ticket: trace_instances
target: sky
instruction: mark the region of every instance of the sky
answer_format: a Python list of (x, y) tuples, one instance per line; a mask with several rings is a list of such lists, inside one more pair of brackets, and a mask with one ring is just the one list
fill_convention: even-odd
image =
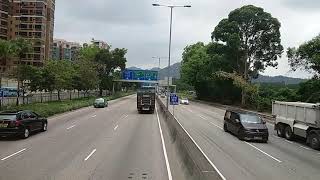
[[(82, 42), (89, 42), (92, 38), (105, 41), (114, 48), (124, 48), (128, 49), (127, 60), (128, 60), (127, 67), (134, 66), (144, 68), (158, 67), (158, 61), (151, 58), (155, 56), (164, 57), (168, 57), (169, 29), (169, 25), (170, 9), (163, 7), (152, 7), (152, 3), (182, 5), (191, 4), (192, 8), (174, 8), (173, 15), (172, 54), (172, 63), (180, 62), (183, 49), (187, 46), (200, 41), (207, 43), (211, 41), (211, 33), (220, 20), (227, 17), (229, 12), (244, 5), (250, 4), (264, 8), (265, 11), (270, 13), (281, 22), (281, 34), (282, 44), (286, 50), (289, 47), (296, 47), (318, 35), (320, 32), (320, 0), (89, 0), (56, 0), (55, 25), (54, 38), (64, 39), (68, 41)], [(289, 67), (285, 52), (280, 59), (278, 68), (267, 68), (263, 74), (272, 76), (281, 75), (304, 78), (308, 78), (312, 76), (306, 72), (300, 71), (292, 72)], [(162, 68), (168, 65), (167, 59), (162, 59), (161, 64)]]

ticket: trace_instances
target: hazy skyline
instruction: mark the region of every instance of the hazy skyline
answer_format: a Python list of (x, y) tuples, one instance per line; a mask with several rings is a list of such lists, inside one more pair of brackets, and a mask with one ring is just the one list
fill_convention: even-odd
[[(252, 4), (263, 8), (282, 23), (281, 31), (282, 43), (285, 49), (289, 47), (297, 46), (304, 42), (313, 38), (320, 32), (320, 24), (317, 23), (320, 16), (320, 1), (310, 0), (241, 0), (237, 1), (233, 0), (191, 0), (187, 1), (181, 0), (165, 0), (161, 1), (149, 0), (141, 0), (137, 2), (124, 0), (72, 0), (64, 1), (56, 0), (55, 38), (61, 38), (69, 41), (88, 42), (93, 38), (106, 41), (114, 47), (122, 47), (128, 49), (127, 57), (128, 61), (127, 66), (135, 66), (145, 68), (149, 68), (158, 66), (156, 60), (151, 58), (153, 56), (168, 56), (169, 24), (169, 8), (152, 7), (151, 3), (191, 4), (193, 8), (178, 8), (174, 10), (173, 27), (173, 44), (172, 48), (173, 52), (172, 59), (173, 63), (181, 61), (181, 55), (185, 46), (201, 41), (207, 43), (211, 41), (210, 37), (213, 30), (220, 20), (228, 16), (229, 12), (244, 5)], [(307, 72), (289, 72), (290, 68), (287, 61), (285, 52), (280, 60), (278, 68), (268, 68), (263, 74), (274, 76), (275, 75), (285, 75), (295, 77), (311, 77)], [(162, 67), (167, 66), (167, 61), (162, 61)]]

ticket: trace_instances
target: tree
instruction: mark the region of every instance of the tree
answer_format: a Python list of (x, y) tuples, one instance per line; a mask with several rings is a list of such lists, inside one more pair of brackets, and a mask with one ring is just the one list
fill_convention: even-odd
[(128, 50), (124, 49), (117, 48), (113, 50), (105, 49), (103, 49), (98, 52), (95, 57), (95, 61), (98, 65), (97, 66), (100, 82), (99, 83), (100, 95), (102, 95), (102, 90), (105, 89), (111, 89), (113, 78), (116, 71), (125, 69), (126, 63), (127, 61), (125, 56)]
[(73, 87), (79, 91), (83, 90), (86, 91), (93, 89), (96, 89), (97, 86), (99, 81), (98, 77), (98, 73), (96, 69), (96, 63), (87, 59), (80, 59), (76, 61), (74, 65), (75, 67), (75, 74), (73, 78)]
[(317, 75), (320, 75), (320, 35), (317, 36), (311, 40), (301, 45), (296, 49), (297, 48), (288, 48), (287, 52), (287, 56), (289, 60), (289, 63), (291, 67), (294, 71), (298, 69), (307, 70), (305, 71), (313, 72)]
[[(235, 55), (238, 63), (238, 68), (237, 73), (241, 75), (244, 79), (246, 81), (250, 82), (251, 79), (258, 77), (258, 73), (264, 71), (267, 66), (275, 67), (278, 65), (277, 60), (281, 55), (283, 51), (283, 46), (281, 45), (280, 32), (280, 27), (281, 25), (279, 21), (261, 8), (252, 5), (248, 5), (232, 11), (226, 19), (221, 20), (212, 33), (212, 41), (225, 43), (228, 48), (229, 46), (229, 54)], [(246, 91), (243, 88), (242, 93), (242, 104), (245, 104)]]
[(22, 79), (21, 81), (22, 76), (19, 74), (19, 70), (21, 63), (22, 59), (29, 53), (32, 52), (32, 44), (28, 41), (24, 39), (20, 38), (16, 39), (11, 41), (11, 42), (13, 46), (13, 50), (15, 53), (15, 55), (18, 60), (18, 65), (17, 69), (15, 73), (15, 75), (17, 79), (18, 84), (17, 89), (17, 99), (16, 104), (18, 107), (19, 103), (20, 90), (20, 86)]
[(194, 87), (197, 93), (198, 98), (206, 100), (212, 100), (220, 102), (227, 103), (233, 102), (237, 100), (239, 95), (238, 88), (234, 86), (232, 80), (221, 78), (215, 74), (220, 71), (228, 72), (232, 72), (234, 68), (233, 64), (230, 63), (230, 59), (227, 59), (226, 50), (227, 52), (226, 46), (214, 42), (207, 45), (201, 42), (197, 43), (186, 47), (183, 53), (183, 58), (181, 70), (181, 77), (182, 81)]
[(52, 92), (53, 90), (57, 90), (58, 92), (58, 100), (60, 100), (60, 94), (61, 90), (69, 90), (73, 88), (73, 84), (72, 83), (74, 78), (75, 72), (74, 68), (71, 62), (67, 61), (56, 61), (50, 60), (52, 61), (48, 61), (43, 70), (43, 75), (42, 73), (43, 78), (43, 82), (42, 83), (43, 89), (48, 90), (46, 91)]
[[(0, 66), (7, 66), (9, 60), (15, 56), (15, 53), (12, 42), (10, 41), (8, 41), (0, 39)], [(2, 80), (3, 72), (0, 72), (0, 88), (2, 84)]]
[(99, 51), (100, 51), (102, 50), (97, 47), (92, 45), (92, 46), (85, 47), (81, 48), (79, 52), (78, 59), (85, 60), (94, 61), (96, 56)]

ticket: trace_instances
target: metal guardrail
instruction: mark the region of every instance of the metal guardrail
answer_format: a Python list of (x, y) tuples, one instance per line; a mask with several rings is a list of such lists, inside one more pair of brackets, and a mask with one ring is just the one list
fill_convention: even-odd
[(205, 154), (193, 139), (180, 123), (178, 119), (172, 115), (170, 111), (168, 111), (162, 101), (157, 96), (157, 101), (160, 106), (160, 112), (164, 115), (166, 124), (167, 123), (173, 144), (175, 145), (184, 164), (191, 175), (191, 179), (198, 180), (225, 180), (224, 176), (220, 172)]
[[(22, 104), (41, 103), (53, 101), (57, 101), (58, 99), (58, 93), (38, 93), (34, 94), (31, 94), (27, 96), (23, 97), (19, 97), (19, 103)], [(60, 92), (60, 98), (61, 100), (76, 99), (86, 97), (94, 96), (98, 96), (99, 95), (99, 91), (92, 91), (86, 92), (82, 91), (78, 92), (70, 91), (72, 92)], [(5, 98), (1, 99), (1, 106), (5, 106), (16, 105), (17, 97), (3, 97)], [(102, 96), (106, 96), (108, 92), (104, 91)]]

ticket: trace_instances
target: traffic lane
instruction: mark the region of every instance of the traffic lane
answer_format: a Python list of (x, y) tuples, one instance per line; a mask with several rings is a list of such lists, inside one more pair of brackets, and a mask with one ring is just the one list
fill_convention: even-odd
[[(68, 166), (73, 166), (75, 162), (78, 162), (83, 156), (87, 154), (87, 147), (89, 147), (101, 133), (105, 136), (109, 136), (112, 137), (113, 127), (113, 122), (123, 116), (125, 111), (116, 106), (110, 106), (109, 108), (101, 109), (96, 112), (96, 117), (91, 119), (91, 116), (84, 116), (74, 121), (77, 122), (75, 127), (71, 129), (67, 127), (71, 127), (68, 123), (58, 129), (50, 131), (50, 129), (45, 133), (43, 133), (35, 138), (26, 139), (27, 142), (22, 142), (25, 146), (19, 146), (28, 149), (22, 153), (0, 162), (0, 179), (20, 179), (24, 176), (24, 179), (43, 179), (52, 177), (60, 171)], [(8, 155), (16, 151), (16, 149), (11, 149), (11, 151), (6, 153)]]
[[(137, 114), (135, 108), (135, 99), (125, 102), (126, 106), (118, 107), (108, 112), (107, 110), (97, 114), (94, 122), (90, 121), (86, 121), (72, 128), (65, 136), (61, 135), (48, 144), (45, 142), (40, 145), (30, 147), (23, 153), (1, 162), (0, 169), (1, 174), (0, 179), (29, 179), (79, 179), (108, 179), (109, 176), (115, 177), (123, 175), (122, 171), (125, 166), (132, 171), (128, 174), (139, 176), (138, 169), (146, 169), (141, 175), (141, 177), (151, 176), (155, 179), (165, 179), (166, 173), (162, 172), (164, 168), (163, 157), (161, 153), (161, 147), (159, 143), (159, 137), (155, 134), (151, 136), (148, 131), (155, 132), (155, 126), (143, 128), (147, 134), (140, 132), (143, 125), (150, 121), (150, 117), (142, 118), (139, 116), (135, 117), (131, 120), (127, 112), (128, 104), (132, 104), (129, 108)], [(106, 168), (99, 168), (99, 163), (103, 166), (119, 167), (117, 169), (104, 175)], [(143, 137), (152, 137), (152, 142)], [(129, 157), (123, 157), (131, 153), (131, 161)], [(117, 133), (119, 133), (121, 138), (117, 138)], [(149, 151), (147, 147), (155, 148)], [(136, 138), (141, 140), (138, 144)], [(120, 148), (114, 148), (119, 144)], [(114, 156), (119, 159), (113, 160)], [(147, 159), (148, 155), (152, 160)], [(120, 178), (110, 178), (114, 180)], [(123, 132), (119, 131), (123, 128)], [(114, 162), (118, 162), (116, 166)]]
[(280, 163), (260, 152), (229, 134), (224, 133), (220, 126), (215, 126), (200, 118), (196, 113), (192, 114), (188, 112), (181, 111), (181, 109), (177, 108), (175, 114), (182, 124), (210, 159), (227, 179), (247, 180), (264, 179), (276, 179), (283, 176), (286, 180), (292, 177), (287, 175), (287, 173), (280, 169)]
[[(269, 132), (270, 136), (269, 137), (269, 143), (275, 147), (279, 148), (277, 149), (282, 149), (285, 154), (293, 154), (291, 155), (300, 159), (304, 159), (307, 161), (311, 161), (318, 160), (319, 155), (319, 151), (313, 150), (305, 145), (305, 140), (299, 140), (297, 139), (293, 141), (289, 141), (283, 138), (281, 138), (277, 137), (276, 132), (274, 129), (274, 125), (269, 123), (265, 124), (267, 125)], [(197, 113), (200, 113), (200, 117), (201, 116), (211, 117), (208, 119), (211, 120), (223, 127), (224, 116), (225, 110), (213, 107), (209, 105), (198, 103), (193, 103), (189, 106), (181, 106), (181, 108), (185, 108), (185, 109), (190, 112), (194, 112), (191, 110), (196, 110)]]
[(96, 159), (101, 159), (95, 169), (94, 173), (91, 175), (91, 179), (99, 180), (112, 179), (145, 179), (164, 180), (168, 179), (164, 155), (157, 118), (155, 114), (138, 114), (135, 105), (133, 105), (130, 111), (129, 116), (119, 124), (114, 137), (109, 147), (107, 146), (101, 140), (97, 143), (103, 151), (99, 154), (97, 154)]
[[(316, 177), (320, 177), (320, 175), (317, 167), (320, 167), (320, 157), (318, 152), (305, 147), (290, 141), (282, 139), (276, 138), (271, 134), (270, 139), (268, 144), (260, 143), (250, 143), (250, 145), (255, 146), (252, 148), (258, 148), (258, 152), (260, 150), (267, 153), (267, 155), (272, 155), (276, 156), (284, 162), (283, 166), (288, 173), (294, 174), (298, 176), (293, 179), (299, 179), (299, 177), (306, 179), (313, 179)], [(194, 113), (199, 115), (200, 119), (206, 118), (207, 122), (212, 125), (219, 126), (221, 130), (223, 126), (223, 122), (222, 118), (216, 118), (216, 114), (210, 117), (206, 116), (211, 113), (204, 114), (203, 111), (199, 112), (197, 111), (203, 109), (192, 106), (189, 107), (185, 106), (181, 106), (182, 109), (192, 109)], [(269, 130), (274, 131), (269, 127)]]
[[(55, 134), (59, 133), (59, 131), (63, 131), (64, 127), (70, 125), (68, 124), (73, 124), (76, 122), (81, 123), (82, 120), (86, 120), (91, 118), (90, 117), (95, 115), (101, 111), (103, 110), (101, 109), (96, 109), (91, 106), (65, 113), (48, 118), (48, 130), (46, 133)], [(24, 147), (34, 141), (38, 141), (36, 140), (43, 137), (40, 137), (45, 134), (45, 133), (35, 133), (28, 139), (21, 139), (16, 137), (14, 138), (0, 138), (0, 158), (8, 152), (11, 152), (22, 147)], [(135, 97), (133, 96), (127, 96), (129, 97), (125, 97), (110, 101), (110, 107), (116, 107), (118, 108), (120, 106), (129, 99)], [(107, 110), (109, 109), (108, 107)]]

